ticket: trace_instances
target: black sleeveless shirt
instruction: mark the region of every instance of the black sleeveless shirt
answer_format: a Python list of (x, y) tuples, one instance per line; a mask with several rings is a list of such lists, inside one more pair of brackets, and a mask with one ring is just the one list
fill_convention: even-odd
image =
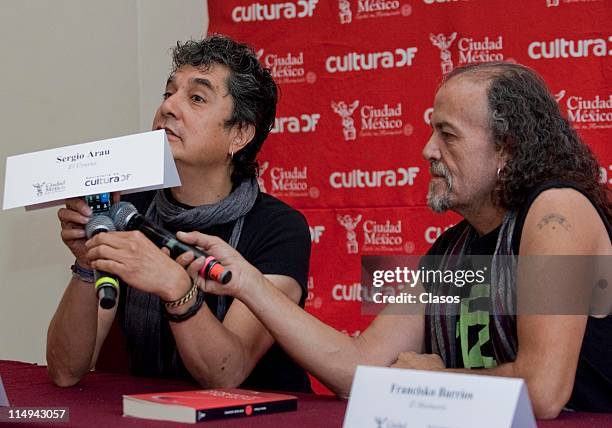
[[(577, 368), (574, 386), (571, 397), (566, 407), (580, 411), (603, 412), (612, 412), (612, 315), (602, 318), (588, 317)], [(588, 198), (597, 211), (605, 226), (610, 240), (612, 241), (612, 228), (610, 222), (602, 208), (596, 204), (580, 187), (571, 182), (557, 181), (548, 181), (535, 186), (530, 190), (523, 206), (518, 210), (512, 242), (514, 254), (519, 254), (522, 231), (527, 214), (532, 204), (539, 195), (546, 190), (557, 188), (573, 188)], [(476, 239), (470, 244), (469, 254), (494, 254), (500, 227)], [(427, 254), (443, 254), (449, 242), (454, 241), (456, 235), (462, 228), (457, 225), (443, 233)], [(461, 344), (459, 339), (457, 345), (457, 355), (462, 360)], [(487, 351), (487, 344), (483, 344), (483, 352)], [(458, 364), (462, 366), (462, 361)]]
[[(612, 412), (612, 315), (602, 318), (588, 317), (577, 368), (574, 386), (571, 397), (566, 407), (580, 411), (603, 412)], [(606, 228), (609, 240), (612, 244), (612, 226), (605, 213), (580, 187), (571, 182), (557, 181), (549, 181), (533, 188), (522, 209), (518, 213), (513, 242), (514, 251), (517, 255), (520, 245), (521, 234), (526, 216), (532, 203), (543, 191), (556, 188), (572, 188), (587, 197), (596, 209)]]

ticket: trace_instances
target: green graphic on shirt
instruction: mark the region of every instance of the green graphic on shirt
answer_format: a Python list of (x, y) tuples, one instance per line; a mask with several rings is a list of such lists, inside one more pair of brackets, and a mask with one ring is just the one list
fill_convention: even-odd
[[(466, 368), (489, 368), (497, 366), (497, 362), (493, 355), (485, 355), (492, 352), (492, 348), (490, 340), (490, 316), (489, 311), (480, 309), (488, 306), (490, 285), (486, 284), (476, 284), (471, 287), (469, 296), (461, 299), (460, 308), (460, 315), (457, 323), (456, 336), (459, 340), (461, 349), (464, 366)], [(470, 306), (477, 308), (470, 312)]]

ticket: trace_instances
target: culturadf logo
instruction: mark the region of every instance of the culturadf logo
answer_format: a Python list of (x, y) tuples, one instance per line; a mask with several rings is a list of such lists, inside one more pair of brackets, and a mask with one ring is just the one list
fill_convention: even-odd
[(395, 169), (381, 170), (367, 170), (355, 169), (348, 171), (337, 171), (330, 173), (329, 182), (332, 188), (336, 189), (347, 188), (370, 188), (399, 187), (412, 186), (420, 169), (419, 167), (399, 167)]
[(334, 55), (325, 59), (325, 68), (327, 72), (331, 74), (338, 73), (344, 73), (382, 69), (402, 68), (411, 67), (418, 51), (417, 47), (411, 47), (403, 48), (404, 47), (391, 50), (364, 53), (358, 52), (349, 52), (342, 55)]
[(612, 44), (612, 36), (608, 36), (607, 42), (605, 38), (569, 40), (563, 37), (549, 40), (534, 41), (528, 45), (528, 56), (534, 60), (572, 58), (599, 57), (612, 56), (612, 49), (608, 50), (608, 42)]
[(231, 17), (233, 22), (244, 22), (271, 21), (285, 19), (294, 19), (309, 18), (313, 16), (319, 0), (298, 0), (295, 2), (269, 3), (254, 3), (244, 6), (236, 6), (232, 11)]
[(298, 116), (277, 116), (275, 119), (274, 125), (270, 132), (273, 133), (311, 133), (316, 131), (316, 128), (321, 116), (319, 113), (311, 113), (309, 114), (302, 114)]

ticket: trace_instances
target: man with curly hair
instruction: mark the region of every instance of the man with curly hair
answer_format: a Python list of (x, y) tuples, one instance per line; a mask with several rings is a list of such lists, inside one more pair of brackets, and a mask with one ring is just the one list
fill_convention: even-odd
[[(422, 314), (406, 314), (400, 305), (389, 305), (358, 338), (350, 338), (293, 307), (285, 297), (259, 277), (218, 287), (211, 283), (208, 292), (232, 295), (246, 304), (291, 356), (336, 393), (347, 397), (356, 366), (364, 364), (524, 378), (537, 418), (555, 418), (565, 406), (583, 411), (612, 411), (612, 318), (607, 311), (589, 317), (589, 309), (576, 313), (563, 306), (546, 313), (533, 309), (521, 313), (515, 306), (515, 287), (523, 287), (543, 302), (569, 288), (581, 291), (573, 273), (588, 275), (579, 265), (565, 277), (549, 270), (539, 277), (517, 276), (517, 256), (611, 256), (611, 210), (608, 189), (598, 183), (599, 168), (596, 159), (562, 115), (552, 94), (538, 75), (527, 67), (506, 63), (488, 63), (457, 68), (446, 76), (436, 95), (432, 121), (432, 134), (422, 153), (430, 163), (431, 179), (427, 202), (436, 213), (452, 209), (465, 219), (441, 235), (428, 254), (443, 256), (438, 268), (448, 267), (449, 256), (492, 255), (490, 288), (467, 287), (457, 304), (428, 303)], [(232, 260), (233, 271), (251, 272), (247, 263), (237, 258), (235, 252), (217, 239), (195, 233), (182, 236), (188, 243), (200, 245), (222, 260)], [(433, 294), (441, 292), (436, 283), (421, 284)], [(200, 266), (195, 262), (190, 271)]]
[[(198, 275), (192, 280), (181, 265), (193, 261), (194, 254), (188, 252), (173, 260), (138, 231), (101, 233), (87, 241), (84, 228), (92, 212), (81, 199), (70, 199), (58, 213), (62, 228), (61, 237), (75, 257), (74, 273), (49, 327), (47, 347), (48, 368), (53, 381), (60, 386), (74, 385), (95, 365), (98, 353), (116, 315), (126, 338), (130, 370), (134, 375), (188, 378), (206, 387), (235, 387), (241, 385), (258, 389), (311, 391), (307, 374), (275, 344), (273, 338), (243, 303), (223, 296), (204, 295), (198, 287)], [(161, 102), (153, 121), (153, 130), (165, 129), (182, 183), (179, 187), (125, 197), (150, 221), (174, 232), (196, 230), (213, 235), (228, 243), (261, 279), (284, 294), (297, 308), (304, 307), (310, 251), (310, 237), (307, 223), (301, 214), (279, 200), (258, 190), (256, 157), (273, 125), (278, 97), (277, 87), (268, 70), (263, 68), (251, 48), (224, 36), (212, 36), (203, 40), (178, 43), (173, 52), (174, 67), (166, 83)], [(122, 279), (119, 303), (113, 310), (97, 310), (98, 303), (93, 285), (93, 269), (109, 272)], [(231, 260), (224, 260), (231, 271)], [(235, 272), (235, 279), (246, 274)]]

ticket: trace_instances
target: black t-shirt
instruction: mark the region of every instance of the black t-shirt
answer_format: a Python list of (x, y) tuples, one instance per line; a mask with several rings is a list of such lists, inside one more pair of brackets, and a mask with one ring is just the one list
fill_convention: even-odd
[[(588, 317), (577, 368), (573, 391), (567, 407), (578, 411), (612, 412), (612, 315), (604, 318)], [(467, 343), (463, 343), (459, 334), (456, 353), (458, 360), (457, 367), (471, 367), (473, 361), (463, 361), (464, 349), (470, 349), (470, 358), (477, 354), (478, 368), (492, 367), (497, 364), (490, 340), (482, 342), (483, 334), (473, 334), (469, 333)], [(581, 189), (572, 183), (557, 181), (549, 181), (535, 187), (530, 191), (525, 203), (518, 212), (512, 241), (513, 253), (519, 254), (520, 242), (525, 219), (531, 205), (540, 193), (551, 188), (574, 188), (589, 198)], [(469, 254), (476, 255), (494, 255), (500, 227), (473, 240), (465, 251)], [(441, 235), (427, 254), (434, 255), (444, 254), (450, 243), (454, 241), (466, 224), (465, 220)], [(601, 208), (593, 204), (601, 217), (612, 240), (612, 232), (610, 224)], [(485, 326), (489, 326), (489, 320), (482, 320), (473, 331), (477, 333)], [(480, 340), (479, 346), (474, 346)], [(516, 324), (513, 329), (516, 333)]]
[[(251, 264), (264, 274), (273, 274), (289, 276), (297, 281), (303, 291), (299, 306), (303, 307), (307, 293), (307, 284), (311, 242), (307, 223), (302, 214), (281, 201), (265, 193), (259, 193), (253, 208), (245, 215), (243, 227), (236, 250)], [(160, 327), (161, 335), (161, 349), (149, 349), (145, 346), (135, 346), (137, 342), (143, 343), (135, 337), (133, 332), (128, 331), (125, 319), (126, 311), (125, 290), (123, 288), (119, 304), (119, 321), (126, 335), (131, 373), (135, 375), (154, 377), (158, 376), (167, 377), (192, 378), (184, 366), (177, 349), (168, 321), (162, 318)], [(310, 382), (306, 373), (275, 342), (268, 351), (260, 360), (240, 387), (258, 389), (305, 392), (311, 392)], [(144, 215), (153, 199), (155, 191), (124, 196), (123, 200), (130, 202)], [(225, 295), (225, 304), (219, 307), (219, 296), (207, 293), (205, 297), (206, 304), (214, 315), (221, 308), (218, 318), (222, 321), (232, 302), (232, 298)], [(199, 231), (206, 234), (217, 236), (228, 242), (235, 222), (230, 222)], [(168, 230), (177, 232), (167, 225), (162, 225)], [(157, 353), (154, 359), (150, 353)], [(171, 196), (168, 190), (166, 195)]]

